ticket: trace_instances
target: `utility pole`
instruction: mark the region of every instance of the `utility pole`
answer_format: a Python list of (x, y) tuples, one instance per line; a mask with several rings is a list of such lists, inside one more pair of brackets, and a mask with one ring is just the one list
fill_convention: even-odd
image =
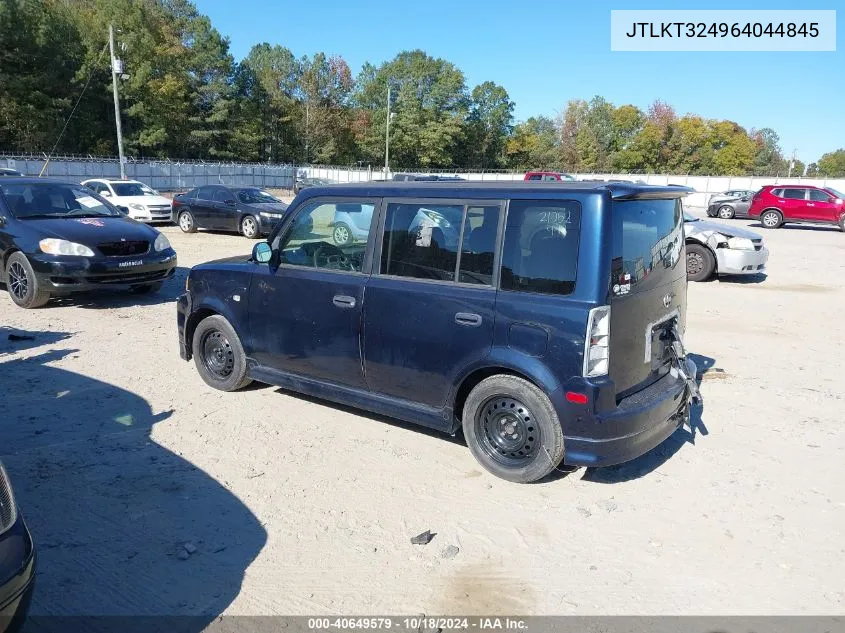
[(111, 24), (109, 26), (109, 43), (111, 66), (113, 93), (116, 127), (121, 179), (126, 179), (122, 134), (121, 119), (120, 112), (118, 90), (118, 75), (123, 75), (123, 68), (122, 61), (115, 57), (114, 36), (114, 30)]
[(797, 149), (794, 149), (792, 155), (789, 166), (788, 177), (791, 177), (791, 174), (795, 164)]
[(392, 114), (391, 111), (391, 86), (388, 82), (387, 103), (386, 137), (385, 154), (385, 180), (388, 180), (389, 168), (389, 144), (390, 122)]

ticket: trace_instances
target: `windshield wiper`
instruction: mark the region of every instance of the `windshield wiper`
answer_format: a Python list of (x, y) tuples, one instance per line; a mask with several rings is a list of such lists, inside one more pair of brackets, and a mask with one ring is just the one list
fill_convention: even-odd
[(35, 219), (54, 218), (58, 218), (65, 217), (68, 215), (65, 213), (44, 213), (40, 214), (32, 214), (19, 216), (18, 219)]

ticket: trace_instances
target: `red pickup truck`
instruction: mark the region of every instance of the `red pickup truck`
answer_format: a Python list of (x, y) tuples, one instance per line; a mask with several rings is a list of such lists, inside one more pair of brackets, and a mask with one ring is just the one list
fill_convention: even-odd
[(530, 171), (525, 174), (524, 179), (526, 181), (575, 181), (576, 179), (572, 175), (564, 173), (551, 171)]

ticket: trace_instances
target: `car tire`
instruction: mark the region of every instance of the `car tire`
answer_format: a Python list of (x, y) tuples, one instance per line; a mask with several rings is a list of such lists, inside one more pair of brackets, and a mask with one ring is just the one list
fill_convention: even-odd
[(339, 247), (345, 247), (351, 245), (354, 240), (350, 227), (346, 224), (341, 222), (334, 225), (332, 236), (334, 243)]
[(258, 239), (260, 236), (259, 224), (255, 217), (251, 215), (247, 215), (242, 218), (240, 225), (241, 234), (248, 239)]
[(5, 279), (7, 290), (13, 302), (20, 307), (26, 309), (38, 308), (46, 304), (50, 298), (50, 294), (40, 288), (34, 271), (27, 257), (22, 252), (18, 251), (11, 254), (6, 264)]
[(727, 205), (723, 205), (719, 207), (717, 213), (719, 218), (726, 220), (733, 219), (735, 216), (735, 210), (731, 206)]
[(238, 336), (228, 321), (223, 316), (213, 315), (202, 320), (195, 329), (192, 341), (192, 351), (197, 369), (201, 377), (209, 386), (222, 391), (236, 391), (252, 382), (246, 375), (247, 367), (246, 356)]
[(181, 211), (178, 217), (178, 224), (181, 230), (185, 233), (195, 233), (197, 229), (193, 215), (190, 211)]
[(845, 232), (845, 215), (843, 215), (840, 219), (838, 224), (841, 231)]
[(686, 249), (687, 280), (697, 282), (705, 281), (711, 278), (715, 271), (716, 267), (716, 261), (712, 252), (705, 246), (698, 244), (687, 244)]
[(157, 292), (162, 288), (164, 282), (162, 281), (153, 283), (134, 286), (130, 289), (132, 293), (139, 294), (149, 294)]
[(463, 408), (462, 423), (465, 439), (470, 450), (482, 467), (500, 478), (517, 483), (528, 483), (540, 480), (557, 468), (564, 456), (564, 443), (562, 427), (552, 403), (543, 391), (529, 381), (510, 375), (495, 375), (481, 381), (469, 394)]
[(769, 229), (776, 229), (783, 225), (783, 215), (778, 210), (768, 209), (761, 213), (760, 217), (760, 221), (763, 227)]

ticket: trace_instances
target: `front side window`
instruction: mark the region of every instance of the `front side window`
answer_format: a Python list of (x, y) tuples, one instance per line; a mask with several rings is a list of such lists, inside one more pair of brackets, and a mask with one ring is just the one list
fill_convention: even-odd
[(783, 195), (784, 198), (788, 199), (805, 200), (805, 190), (792, 188), (793, 189), (785, 189)]
[(213, 201), (223, 203), (227, 201), (232, 199), (232, 194), (226, 189), (217, 189), (214, 193), (213, 197)]
[(0, 188), (12, 213), (19, 219), (36, 218), (47, 218), (119, 216), (118, 212), (98, 198), (90, 189), (81, 185), (75, 186), (45, 182), (43, 183), (20, 183), (6, 185), (0, 184)]
[(213, 200), (214, 193), (216, 189), (215, 187), (210, 187), (206, 186), (204, 187), (200, 187), (197, 191), (196, 198), (200, 200), (205, 200), (209, 201)]
[(501, 290), (567, 295), (574, 291), (576, 279), (581, 213), (580, 205), (576, 201), (542, 200), (513, 200), (510, 204), (507, 217), (501, 267)]
[[(314, 201), (304, 206), (297, 214), (293, 222), (284, 235), (276, 238), (275, 248), (279, 251), (280, 264), (361, 273), (376, 202), (347, 203)], [(340, 222), (347, 222), (345, 232), (335, 230)]]

